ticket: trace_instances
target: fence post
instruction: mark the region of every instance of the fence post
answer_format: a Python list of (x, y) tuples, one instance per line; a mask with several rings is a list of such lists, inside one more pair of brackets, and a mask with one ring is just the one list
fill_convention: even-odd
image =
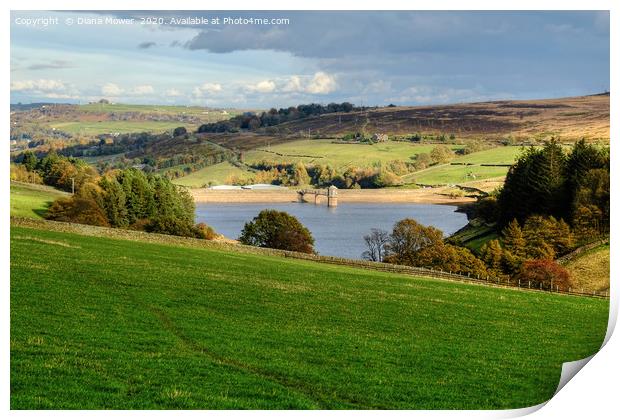
[(521, 281), (519, 278), (518, 285), (519, 289), (521, 286)]
[(531, 281), (532, 280), (528, 281), (528, 289), (532, 288), (531, 287)]

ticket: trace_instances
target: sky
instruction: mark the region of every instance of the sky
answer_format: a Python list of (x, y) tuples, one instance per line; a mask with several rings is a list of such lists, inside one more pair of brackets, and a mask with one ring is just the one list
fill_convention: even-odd
[(507, 99), (552, 98), (600, 93), (609, 89), (610, 79), (609, 13), (604, 11), (462, 12), (440, 11), (379, 12), (375, 11), (318, 12), (126, 11), (80, 12), (14, 11), (11, 15), (11, 103), (45, 102), (84, 103), (104, 98), (116, 103), (187, 105), (249, 109), (292, 106), (302, 103), (352, 102), (357, 105), (425, 105)]

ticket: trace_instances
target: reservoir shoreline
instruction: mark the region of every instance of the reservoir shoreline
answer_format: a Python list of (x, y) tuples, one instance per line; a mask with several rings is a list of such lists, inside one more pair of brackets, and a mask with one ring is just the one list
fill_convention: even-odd
[[(448, 191), (454, 191), (447, 187), (439, 188), (401, 189), (376, 189), (338, 190), (338, 203), (406, 203), (458, 205), (475, 202), (476, 198), (468, 197), (451, 197)], [(296, 190), (214, 190), (202, 188), (188, 190), (196, 203), (286, 203), (297, 202), (298, 198)], [(326, 204), (326, 197), (320, 196), (317, 203)]]

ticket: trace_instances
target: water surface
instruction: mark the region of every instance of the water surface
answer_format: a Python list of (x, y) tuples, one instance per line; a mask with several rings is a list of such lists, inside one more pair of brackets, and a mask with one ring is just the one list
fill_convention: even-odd
[(366, 248), (362, 237), (370, 232), (370, 228), (380, 228), (390, 232), (395, 222), (405, 218), (412, 218), (425, 225), (431, 225), (443, 231), (446, 236), (451, 234), (467, 224), (466, 214), (455, 212), (456, 206), (428, 204), (376, 203), (342, 203), (333, 208), (328, 208), (325, 204), (319, 205), (292, 202), (285, 203), (196, 203), (196, 221), (206, 223), (214, 228), (217, 232), (234, 239), (238, 238), (245, 223), (252, 220), (262, 209), (274, 209), (287, 212), (295, 216), (311, 231), (315, 241), (315, 248), (319, 254), (359, 259)]

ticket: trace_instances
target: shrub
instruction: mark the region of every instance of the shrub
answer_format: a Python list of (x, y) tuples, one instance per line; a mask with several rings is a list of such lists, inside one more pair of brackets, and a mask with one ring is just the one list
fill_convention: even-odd
[(198, 233), (195, 226), (187, 221), (171, 216), (159, 216), (149, 221), (144, 227), (147, 232), (158, 233), (176, 236), (193, 237), (197, 237)]
[(35, 184), (42, 184), (43, 180), (37, 172), (28, 170), (26, 166), (22, 165), (11, 165), (10, 170), (10, 180), (15, 181), (28, 183)]
[(454, 158), (455, 154), (448, 146), (443, 145), (439, 145), (434, 147), (431, 151), (430, 156), (432, 160), (436, 163), (446, 163)]
[(211, 240), (216, 238), (217, 234), (213, 228), (209, 226), (204, 223), (199, 223), (195, 226), (194, 230), (196, 233), (196, 237), (203, 239)]
[(173, 137), (177, 137), (186, 135), (187, 133), (187, 131), (185, 127), (178, 127), (173, 130)]
[(246, 223), (242, 231), (239, 241), (244, 244), (254, 246), (287, 250), (308, 253), (313, 253), (314, 240), (309, 230), (299, 222), (297, 218), (287, 213), (274, 210), (263, 210), (250, 222)]
[(513, 279), (516, 283), (520, 281), (522, 285), (527, 284), (534, 288), (540, 288), (547, 290), (559, 288), (561, 290), (568, 290), (569, 287), (572, 287), (572, 280), (568, 271), (553, 260), (544, 259), (533, 260), (525, 261)]
[(50, 220), (100, 226), (109, 226), (107, 218), (103, 209), (98, 205), (96, 201), (90, 198), (74, 197), (69, 198), (59, 198), (51, 205), (46, 214), (46, 218)]

